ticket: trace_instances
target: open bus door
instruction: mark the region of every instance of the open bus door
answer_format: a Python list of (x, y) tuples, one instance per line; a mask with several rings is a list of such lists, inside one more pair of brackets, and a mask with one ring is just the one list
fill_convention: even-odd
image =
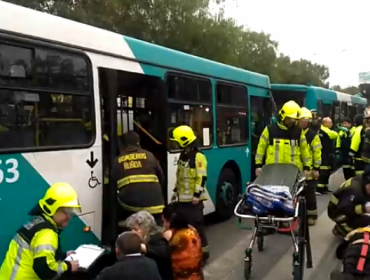
[(121, 135), (130, 130), (134, 130), (141, 136), (141, 147), (157, 155), (165, 175), (167, 174), (166, 127), (166, 122), (164, 121), (166, 114), (166, 100), (163, 93), (163, 81), (159, 78), (146, 75), (104, 68), (99, 68), (99, 72), (101, 103), (102, 135), (107, 134), (109, 141), (103, 140), (103, 169), (109, 177), (109, 183), (104, 186), (103, 191), (102, 241), (103, 245), (114, 247), (118, 232), (117, 203), (117, 189), (116, 185), (112, 180), (111, 167), (119, 153), (122, 143)]
[(251, 136), (251, 148), (252, 152), (251, 163), (251, 179), (252, 183), (256, 178), (255, 173), (255, 157), (259, 139), (265, 127), (269, 125), (271, 121), (272, 114), (271, 110), (272, 104), (272, 100), (268, 97), (252, 96), (251, 94), (250, 99), (250, 106), (251, 114), (250, 118)]

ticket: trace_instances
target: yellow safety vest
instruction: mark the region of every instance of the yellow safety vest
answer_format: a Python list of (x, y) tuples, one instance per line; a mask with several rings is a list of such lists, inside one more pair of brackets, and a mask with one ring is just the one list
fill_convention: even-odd
[(199, 149), (195, 149), (188, 153), (182, 152), (180, 155), (177, 165), (178, 165), (176, 175), (177, 179), (174, 191), (177, 193), (179, 201), (182, 202), (191, 202), (194, 196), (199, 195), (200, 200), (207, 200), (206, 191), (207, 165), (207, 161), (205, 155), (198, 150)]
[(0, 270), (0, 279), (9, 280), (41, 280), (38, 275), (42, 274), (42, 270), (36, 274), (33, 266), (35, 261), (44, 262), (44, 265), (50, 268), (45, 272), (48, 274), (53, 273), (54, 275), (45, 276), (43, 279), (50, 276), (50, 279), (56, 279), (60, 277), (62, 273), (68, 270), (67, 264), (62, 260), (58, 260), (58, 255), (61, 256), (59, 249), (59, 245), (57, 228), (53, 220), (46, 216), (36, 216), (33, 220), (19, 229), (13, 239), (10, 243), (8, 251)]

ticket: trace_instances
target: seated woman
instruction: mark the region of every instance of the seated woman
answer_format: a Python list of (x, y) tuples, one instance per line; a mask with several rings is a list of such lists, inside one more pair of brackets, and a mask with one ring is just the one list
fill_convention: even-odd
[(169, 242), (171, 250), (172, 262), (172, 267), (174, 276), (174, 280), (203, 280), (204, 278), (202, 268), (202, 247), (200, 238), (195, 228), (189, 225), (185, 214), (180, 210), (176, 211), (176, 206), (172, 204), (165, 207), (162, 213), (162, 219), (165, 230), (164, 236)]
[(143, 242), (142, 247), (142, 253), (147, 257), (153, 259), (156, 263), (158, 267), (159, 272), (163, 280), (172, 280), (173, 278), (170, 247), (167, 240), (163, 237), (162, 233), (162, 229), (158, 227), (153, 216), (149, 212), (145, 211), (140, 211), (127, 218), (126, 222), (126, 226), (138, 234), (141, 238)]

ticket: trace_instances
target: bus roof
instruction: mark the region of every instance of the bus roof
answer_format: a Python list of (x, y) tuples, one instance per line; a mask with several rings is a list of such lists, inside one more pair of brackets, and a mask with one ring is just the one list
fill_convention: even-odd
[(361, 97), (348, 94), (320, 87), (292, 84), (271, 84), (271, 89), (274, 90), (289, 91), (310, 92), (314, 93), (315, 97), (324, 101), (330, 101), (328, 102), (337, 101), (343, 101), (357, 104), (361, 104), (365, 105), (367, 104), (367, 100)]
[[(19, 6), (2, 1), (0, 1), (0, 31), (12, 34), (16, 33), (25, 35), (29, 37), (39, 38), (51, 42), (57, 42), (68, 46), (93, 52), (103, 53), (109, 55), (123, 57), (136, 60), (142, 63), (146, 63), (163, 67), (175, 70), (180, 70), (217, 78), (266, 88), (270, 88), (270, 81), (268, 76), (252, 72), (191, 55), (132, 38), (77, 22)], [(14, 19), (18, 19), (15, 24)]]

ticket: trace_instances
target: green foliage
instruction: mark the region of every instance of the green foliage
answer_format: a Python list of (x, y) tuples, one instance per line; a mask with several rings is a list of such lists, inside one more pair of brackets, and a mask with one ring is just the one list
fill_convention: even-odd
[(281, 83), (307, 84), (328, 87), (329, 70), (326, 66), (314, 63), (303, 59), (294, 62), (287, 56), (278, 52), (278, 42), (272, 40), (269, 34), (255, 32), (237, 24), (233, 19), (225, 17), (224, 11), (225, 5), (235, 0), (85, 0), (7, 0), (10, 2), (74, 20), (144, 40), (206, 58), (249, 70), (269, 75), (272, 82)]

